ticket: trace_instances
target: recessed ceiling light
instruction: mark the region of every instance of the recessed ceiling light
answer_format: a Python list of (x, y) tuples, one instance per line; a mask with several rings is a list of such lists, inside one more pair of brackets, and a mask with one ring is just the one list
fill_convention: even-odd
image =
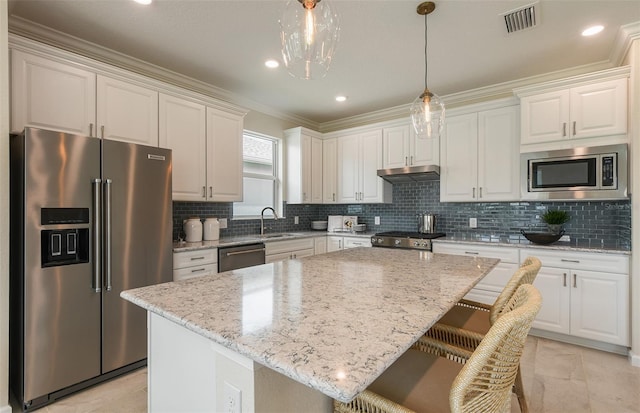
[(271, 59), (272, 60), (268, 60), (265, 62), (265, 66), (269, 68), (275, 68), (279, 67), (279, 62), (275, 60)]
[(341, 96), (336, 96), (335, 100), (338, 102), (343, 102), (347, 100), (347, 97), (345, 96), (339, 95)]
[(136, 2), (143, 5), (148, 5), (152, 3), (152, 0), (133, 0)]
[(582, 33), (583, 36), (591, 36), (601, 32), (604, 28), (602, 25), (598, 25), (587, 28)]

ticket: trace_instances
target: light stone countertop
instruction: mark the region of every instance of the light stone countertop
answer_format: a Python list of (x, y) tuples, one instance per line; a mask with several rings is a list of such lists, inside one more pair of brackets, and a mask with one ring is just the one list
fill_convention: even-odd
[(338, 232), (316, 231), (302, 231), (300, 232), (290, 232), (266, 234), (264, 237), (258, 234), (252, 235), (229, 237), (225, 237), (215, 241), (185, 242), (173, 241), (173, 252), (180, 252), (216, 248), (251, 244), (256, 243), (263, 243), (305, 238), (314, 237), (324, 237), (329, 235), (353, 237), (370, 238), (376, 231), (352, 232)]
[(338, 400), (349, 401), (368, 386), (500, 261), (495, 259), (465, 257), (410, 250), (365, 247), (345, 250), (294, 260), (288, 260), (177, 282), (167, 283), (121, 292), (123, 298), (278, 372)]

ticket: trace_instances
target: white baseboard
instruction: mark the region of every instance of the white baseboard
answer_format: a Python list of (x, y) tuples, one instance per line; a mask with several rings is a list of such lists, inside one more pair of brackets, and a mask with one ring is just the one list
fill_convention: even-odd
[(12, 413), (12, 409), (10, 405), (5, 405), (7, 406), (0, 406), (0, 413)]
[(628, 355), (631, 365), (635, 367), (640, 367), (640, 355), (638, 354), (636, 354), (631, 351), (629, 351), (629, 355)]

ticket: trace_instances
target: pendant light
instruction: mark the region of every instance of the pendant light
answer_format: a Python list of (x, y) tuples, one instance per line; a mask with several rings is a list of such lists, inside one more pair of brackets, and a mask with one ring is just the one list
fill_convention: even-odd
[(281, 29), (282, 53), (284, 64), (291, 75), (306, 80), (325, 77), (328, 70), (335, 51), (339, 36), (339, 19), (328, 0), (288, 0), (280, 23)]
[(410, 110), (412, 122), (418, 138), (428, 139), (429, 138), (438, 138), (444, 125), (445, 115), (445, 107), (443, 102), (440, 97), (430, 91), (427, 86), (427, 76), (428, 72), (427, 55), (427, 15), (435, 10), (435, 4), (432, 2), (423, 2), (417, 8), (417, 13), (424, 16), (425, 22), (425, 47), (424, 51), (425, 61), (425, 89), (414, 101)]

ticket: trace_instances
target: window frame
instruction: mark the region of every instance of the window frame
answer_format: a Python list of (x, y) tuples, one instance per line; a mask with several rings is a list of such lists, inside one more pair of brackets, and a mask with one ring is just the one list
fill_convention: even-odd
[[(249, 130), (243, 130), (243, 142), (245, 136), (272, 141), (273, 145), (273, 169), (274, 175), (269, 179), (273, 181), (273, 199), (274, 205), (271, 206), (276, 210), (279, 218), (285, 218), (283, 212), (283, 166), (284, 162), (283, 157), (283, 140), (284, 139)], [(244, 220), (261, 219), (260, 214), (252, 215), (237, 215), (235, 207), (238, 202), (232, 202), (232, 220)], [(243, 158), (242, 163), (243, 167), (242, 176), (244, 183), (244, 178), (265, 179), (269, 175), (247, 172), (244, 171), (244, 148), (243, 150)], [(270, 214), (264, 219), (272, 219), (272, 215)]]

